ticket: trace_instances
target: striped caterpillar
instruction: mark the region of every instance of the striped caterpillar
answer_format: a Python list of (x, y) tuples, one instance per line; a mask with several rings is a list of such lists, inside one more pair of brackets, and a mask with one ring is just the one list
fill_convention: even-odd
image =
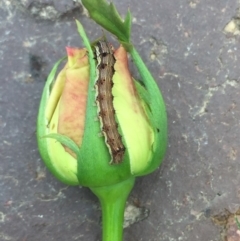
[(115, 119), (115, 111), (113, 105), (113, 97), (112, 93), (114, 68), (115, 60), (112, 47), (105, 40), (101, 40), (96, 43), (95, 48), (95, 57), (97, 61), (97, 80), (95, 86), (97, 94), (96, 101), (98, 105), (99, 111), (98, 115), (100, 119), (102, 131), (104, 135), (106, 144), (107, 144), (110, 154), (112, 158), (109, 164), (118, 164), (122, 162), (124, 153), (125, 153), (125, 148), (122, 142), (122, 138), (118, 131), (118, 126)]

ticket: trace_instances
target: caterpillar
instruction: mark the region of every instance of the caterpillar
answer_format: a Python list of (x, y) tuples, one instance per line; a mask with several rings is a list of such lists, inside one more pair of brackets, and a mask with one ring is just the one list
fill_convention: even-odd
[(123, 160), (123, 156), (125, 152), (125, 146), (123, 145), (122, 138), (118, 131), (118, 125), (115, 119), (115, 111), (113, 105), (113, 97), (112, 93), (114, 69), (114, 65), (116, 61), (113, 54), (113, 48), (109, 43), (104, 40), (99, 40), (94, 47), (94, 51), (95, 57), (97, 61), (97, 77), (95, 86), (96, 92), (96, 100), (99, 110), (98, 114), (101, 124), (102, 132), (105, 138), (105, 142), (109, 150), (111, 157), (110, 164), (120, 164)]

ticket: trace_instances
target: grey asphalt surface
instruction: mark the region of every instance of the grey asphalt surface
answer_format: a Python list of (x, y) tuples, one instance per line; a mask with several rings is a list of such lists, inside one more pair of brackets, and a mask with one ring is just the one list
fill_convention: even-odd
[[(177, 0), (125, 0), (119, 1), (113, 0), (119, 11), (124, 15), (129, 7), (133, 15), (132, 40), (157, 81), (166, 102), (169, 122), (169, 147), (162, 166), (152, 174), (138, 179), (129, 200), (132, 205), (143, 207), (149, 211), (149, 215), (145, 219), (130, 226), (125, 229), (124, 240), (129, 241), (217, 241), (224, 240), (227, 223), (232, 216), (239, 211), (240, 201), (240, 150), (239, 146), (240, 126), (240, 88), (239, 81), (240, 72), (239, 1), (235, 0)], [(47, 76), (53, 64), (65, 54), (65, 45), (82, 46), (73, 18), (78, 18), (86, 29), (89, 36), (94, 39), (102, 35), (102, 30), (86, 16), (79, 5), (71, 1), (27, 0), (1, 0), (0, 5), (0, 229), (0, 241), (52, 241), (79, 240), (94, 241), (101, 240), (100, 207), (97, 199), (88, 189), (79, 187), (68, 187), (56, 180), (46, 169), (38, 153), (35, 135), (36, 129), (35, 125), (41, 93)], [(109, 40), (116, 44), (115, 40), (110, 35)], [(226, 240), (233, 241), (230, 233)], [(133, 68), (133, 73), (137, 78), (138, 74)]]

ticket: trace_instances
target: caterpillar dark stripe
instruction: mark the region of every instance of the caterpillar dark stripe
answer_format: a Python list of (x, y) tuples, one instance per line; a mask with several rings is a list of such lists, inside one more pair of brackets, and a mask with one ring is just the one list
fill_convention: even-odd
[(96, 101), (98, 105), (99, 112), (98, 115), (100, 119), (102, 131), (104, 135), (106, 144), (107, 144), (110, 154), (112, 158), (109, 164), (118, 164), (122, 162), (124, 153), (125, 153), (125, 148), (122, 142), (122, 138), (118, 131), (118, 127), (117, 123), (115, 119), (115, 111), (113, 105), (113, 97), (112, 93), (114, 69), (115, 59), (113, 54), (113, 50), (110, 44), (104, 40), (96, 42), (95, 49), (95, 55), (97, 62), (97, 78), (95, 86), (97, 94), (96, 95)]

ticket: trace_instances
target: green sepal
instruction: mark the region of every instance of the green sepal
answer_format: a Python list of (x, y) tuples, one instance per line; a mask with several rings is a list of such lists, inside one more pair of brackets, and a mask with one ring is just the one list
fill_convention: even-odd
[(148, 94), (148, 100), (147, 102), (150, 107), (151, 113), (149, 116), (151, 123), (153, 123), (153, 129), (155, 137), (153, 149), (153, 159), (149, 162), (149, 166), (144, 172), (139, 174), (141, 176), (150, 173), (156, 169), (161, 163), (166, 151), (167, 147), (167, 117), (165, 103), (161, 93), (152, 75), (146, 66), (135, 48), (133, 46), (128, 50), (139, 72), (144, 86)]
[(120, 44), (124, 47), (127, 52), (130, 52), (132, 50), (133, 46), (133, 45), (130, 41), (128, 42), (120, 41)]
[(78, 177), (80, 185), (84, 186), (93, 187), (112, 185), (131, 177), (130, 165), (129, 161), (128, 150), (125, 154), (122, 163), (117, 165), (110, 165), (111, 157), (103, 136), (98, 136), (101, 133), (100, 122), (99, 120), (96, 121), (98, 111), (95, 103), (96, 99), (96, 93), (94, 87), (96, 80), (96, 64), (94, 58), (94, 56), (90, 42), (80, 22), (76, 21), (79, 33), (81, 37), (88, 52), (90, 68), (90, 78), (88, 90), (87, 105), (86, 112), (84, 133), (82, 142), (79, 153), (77, 157), (78, 165), (77, 164), (78, 170)]
[(46, 84), (49, 83), (49, 91), (51, 91), (52, 86), (54, 83), (57, 70), (60, 64), (63, 60), (67, 59), (67, 56), (63, 57), (57, 61), (54, 65), (47, 78)]
[(77, 28), (78, 31), (80, 36), (82, 39), (84, 44), (87, 49), (88, 53), (90, 68), (90, 82), (89, 86), (93, 85), (95, 80), (96, 70), (96, 65), (94, 59), (94, 54), (92, 50), (91, 44), (82, 25), (78, 20), (76, 20)]
[(52, 69), (49, 74), (45, 85), (44, 88), (41, 99), (40, 104), (37, 121), (37, 138), (39, 151), (44, 162), (47, 167), (54, 176), (58, 179), (64, 183), (68, 185), (79, 185), (79, 183), (75, 181), (69, 179), (68, 176), (62, 175), (57, 171), (53, 164), (49, 155), (48, 148), (48, 143), (46, 139), (44, 142), (44, 136), (48, 135), (48, 121), (45, 117), (45, 108), (47, 104), (53, 83), (54, 82), (57, 70), (62, 61), (66, 59), (66, 57), (63, 57), (55, 63)]
[(77, 145), (72, 139), (64, 135), (56, 133), (53, 133), (43, 136), (43, 138), (50, 138), (54, 139), (59, 142), (63, 145), (67, 147), (77, 155), (78, 155), (79, 151), (79, 147)]
[(107, 3), (107, 1), (103, 0), (82, 0), (82, 3), (84, 6), (88, 11), (91, 18), (100, 25), (107, 30), (116, 36), (119, 40), (120, 41), (126, 42), (130, 42), (130, 38), (131, 28), (132, 17), (131, 14), (129, 10), (128, 11), (124, 20), (123, 20), (113, 4), (114, 3)]
[(141, 81), (137, 80), (134, 80), (134, 83), (137, 90), (139, 96), (144, 102), (148, 107), (150, 109), (149, 95), (147, 91), (143, 85), (142, 85)]

